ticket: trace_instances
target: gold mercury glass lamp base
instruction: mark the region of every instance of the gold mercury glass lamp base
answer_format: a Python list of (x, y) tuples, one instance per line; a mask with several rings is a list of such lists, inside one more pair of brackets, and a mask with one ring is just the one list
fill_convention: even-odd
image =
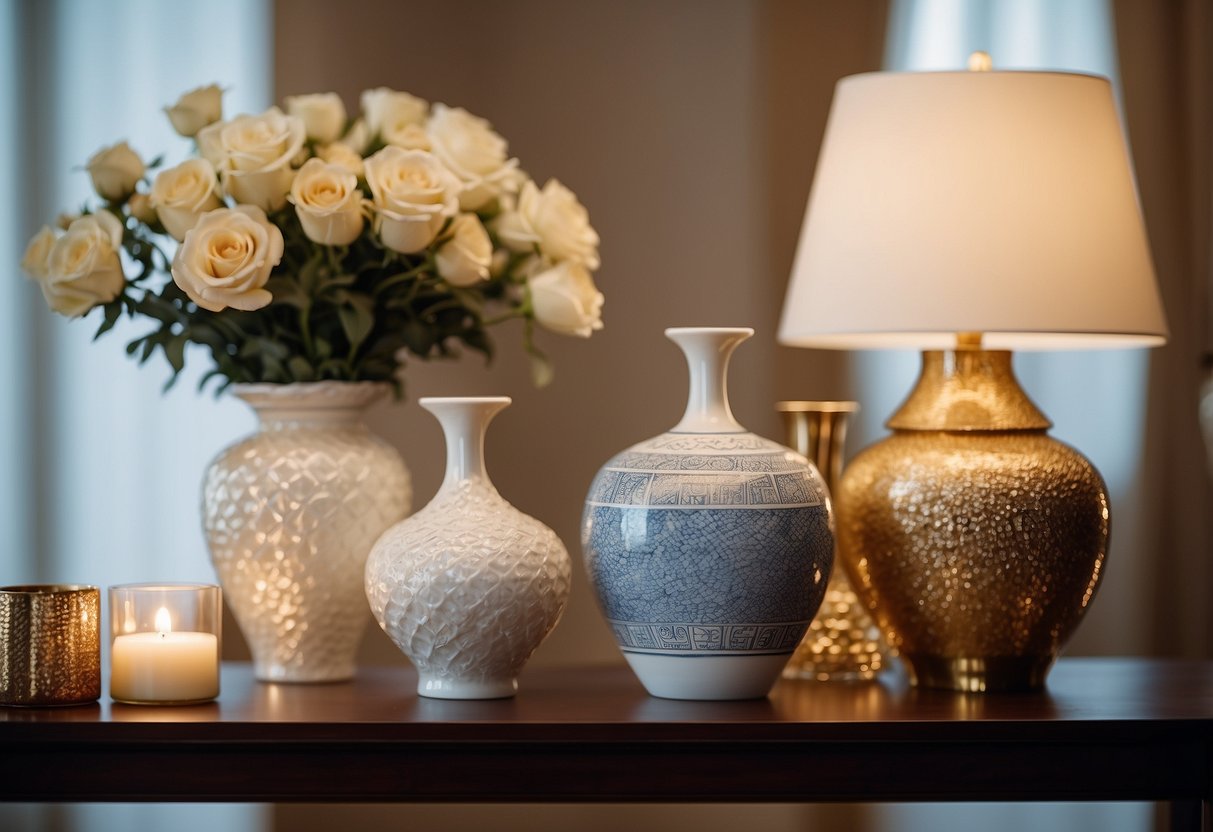
[[(854, 591), (845, 570), (836, 557), (822, 604), (783, 672), (783, 678), (850, 682), (872, 680), (884, 664), (879, 630)], [(850, 401), (785, 401), (775, 404), (783, 419), (786, 444), (809, 459), (819, 470), (832, 494), (838, 484), (849, 417), (858, 410), (858, 404)]]
[(1079, 452), (1045, 434), (1051, 424), (1024, 393), (1012, 373), (1010, 352), (982, 350), (979, 335), (965, 334), (954, 351), (924, 351), (922, 373), (912, 394), (887, 424), (894, 434), (862, 452), (846, 468), (838, 490), (839, 552), (855, 582), (855, 588), (889, 640), (907, 662), (914, 684), (969, 692), (1040, 689), (1053, 662), (1091, 603), (1103, 570), (1109, 531), (1107, 488), (1097, 470)]

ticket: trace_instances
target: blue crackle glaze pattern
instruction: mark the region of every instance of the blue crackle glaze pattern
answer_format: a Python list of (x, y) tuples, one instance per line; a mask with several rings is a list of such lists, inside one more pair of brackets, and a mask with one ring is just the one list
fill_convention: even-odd
[(828, 498), (820, 477), (802, 456), (753, 434), (664, 434), (619, 454), (604, 466), (591, 485), (583, 518), (582, 541), (588, 572), (610, 626), (625, 651), (680, 655), (741, 654), (792, 652), (821, 602), (834, 556)]

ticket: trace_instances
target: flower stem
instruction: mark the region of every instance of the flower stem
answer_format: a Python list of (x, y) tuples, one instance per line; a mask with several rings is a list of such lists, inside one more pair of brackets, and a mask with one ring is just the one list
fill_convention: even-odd
[(315, 350), (312, 338), (310, 324), (310, 317), (311, 303), (307, 304), (299, 308), (300, 331), (302, 344), (306, 355), (310, 362), (314, 364)]

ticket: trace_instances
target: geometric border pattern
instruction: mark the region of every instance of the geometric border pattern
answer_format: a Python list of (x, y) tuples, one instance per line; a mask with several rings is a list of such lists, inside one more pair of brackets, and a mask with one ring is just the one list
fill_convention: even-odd
[(714, 507), (737, 508), (796, 508), (822, 505), (824, 497), (804, 469), (787, 473), (666, 473), (612, 470), (608, 468), (599, 472), (587, 498), (588, 505), (649, 506), (665, 508), (693, 508)]
[(765, 654), (791, 652), (801, 640), (810, 621), (769, 624), (737, 624), (667, 623), (653, 624), (612, 620), (607, 620), (622, 649), (638, 652), (693, 654)]

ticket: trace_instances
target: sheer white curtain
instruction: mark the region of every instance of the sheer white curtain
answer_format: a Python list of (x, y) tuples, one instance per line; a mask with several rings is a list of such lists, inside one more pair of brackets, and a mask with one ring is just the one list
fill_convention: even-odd
[[(10, 279), (0, 289), (0, 375), (12, 391), (0, 399), (0, 543), (7, 555), (0, 561), (0, 579), (6, 582), (67, 581), (104, 585), (132, 581), (214, 581), (200, 529), (199, 484), (206, 463), (221, 447), (251, 429), (253, 422), (238, 403), (195, 392), (207, 357), (198, 353), (172, 393), (160, 395), (169, 373), (159, 354), (141, 368), (125, 356), (124, 344), (147, 325), (128, 321), (94, 344), (95, 317), (73, 322), (51, 315), (32, 284)], [(107, 0), (44, 0), (38, 4), (1, 0), (4, 73), (0, 83), (4, 146), (21, 152), (0, 154), (5, 181), (22, 183), (1, 203), (0, 250), (14, 276), (25, 240), (60, 211), (74, 211), (92, 195), (84, 163), (98, 147), (125, 139), (147, 160), (167, 150), (166, 164), (176, 164), (190, 152), (190, 142), (175, 135), (161, 109), (188, 89), (215, 81), (225, 87), (225, 113), (260, 111), (271, 102), (272, 33), (270, 0)], [(14, 808), (0, 808), (0, 827), (100, 830), (250, 830), (264, 827), (264, 813), (256, 807), (103, 805), (29, 809), (31, 816), (10, 815)]]
[[(1109, 485), (1113, 514), (1109, 568), (1097, 602), (1070, 646), (1069, 653), (1138, 654), (1148, 650), (1147, 595), (1139, 510), (1146, 396), (1147, 357), (1144, 350), (1016, 354), (1014, 367), (1024, 387), (1054, 423), (1053, 435), (1083, 451), (1095, 464)], [(962, 70), (972, 50), (990, 52), (995, 68), (1068, 70), (1108, 75), (1119, 90), (1112, 12), (1108, 0), (893, 0), (890, 13), (885, 67), (892, 70)], [(1101, 828), (1109, 831), (1150, 829), (1152, 809), (1145, 805), (986, 805), (967, 807), (906, 806), (881, 810), (879, 829), (904, 830), (981, 827), (990, 830)], [(865, 408), (857, 432), (863, 445), (883, 434), (882, 424), (910, 389), (920, 364), (917, 353), (865, 353), (856, 357), (855, 381)]]

